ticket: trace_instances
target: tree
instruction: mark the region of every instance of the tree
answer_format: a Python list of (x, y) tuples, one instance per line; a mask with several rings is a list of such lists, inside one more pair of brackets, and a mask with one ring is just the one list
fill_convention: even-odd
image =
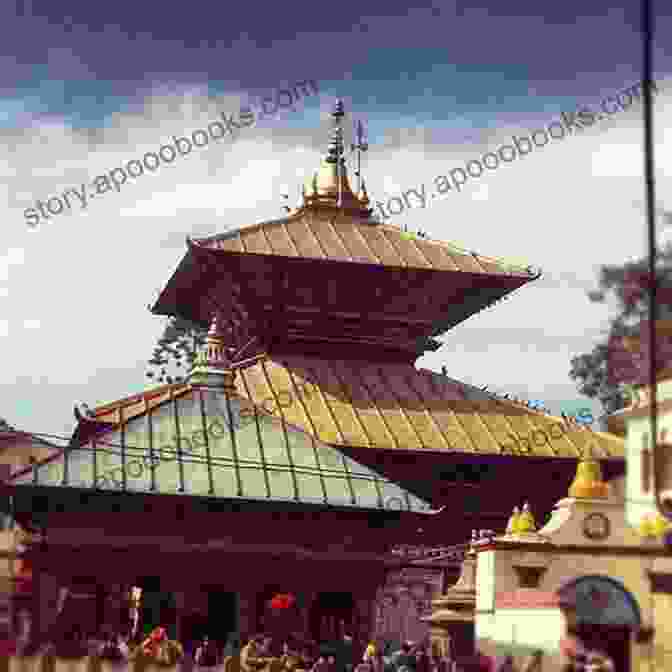
[[(605, 339), (595, 345), (591, 352), (573, 357), (571, 361), (570, 378), (579, 381), (578, 389), (580, 393), (591, 398), (598, 398), (607, 413), (611, 413), (623, 407), (625, 402), (623, 391), (613, 382), (609, 380), (609, 358), (612, 353), (612, 343), (624, 336), (638, 335), (640, 322), (648, 318), (650, 301), (647, 289), (649, 275), (648, 258), (642, 258), (619, 266), (604, 265), (600, 270), (599, 289), (588, 293), (589, 300), (599, 303), (615, 299), (618, 306), (618, 314), (612, 319)], [(659, 319), (670, 319), (672, 315), (672, 301), (669, 293), (672, 288), (672, 244), (666, 243), (659, 252), (657, 259), (657, 270)]]
[[(170, 317), (148, 363), (151, 368), (146, 374), (148, 378), (160, 384), (166, 383), (181, 382), (192, 367), (194, 361), (204, 344), (207, 333), (207, 329), (201, 327), (188, 320), (177, 317)], [(174, 372), (178, 368), (181, 372)]]

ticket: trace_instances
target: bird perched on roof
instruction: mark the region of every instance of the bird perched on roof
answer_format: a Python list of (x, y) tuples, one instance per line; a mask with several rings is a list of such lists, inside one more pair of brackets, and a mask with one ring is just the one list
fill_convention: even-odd
[(95, 419), (95, 415), (88, 405), (85, 403), (75, 404), (74, 411), (74, 415), (78, 422), (85, 420), (91, 420)]

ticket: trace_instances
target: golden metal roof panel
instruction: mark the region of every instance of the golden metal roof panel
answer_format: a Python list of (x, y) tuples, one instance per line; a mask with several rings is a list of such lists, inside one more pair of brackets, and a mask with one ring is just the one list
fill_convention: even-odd
[(409, 236), (396, 227), (386, 226), (382, 225), (379, 229), (394, 248), (396, 252), (403, 261), (405, 266), (416, 268), (431, 268), (425, 257), (419, 252), (415, 244), (413, 236)]
[(439, 270), (452, 271), (459, 270), (459, 267), (453, 262), (451, 258), (439, 244), (435, 242), (421, 239), (414, 241), (424, 256), (435, 270)]
[(316, 236), (310, 227), (307, 218), (301, 216), (287, 223), (288, 231), (300, 256), (307, 258), (326, 258), (326, 253), (321, 246)]
[[(397, 446), (380, 412), (366, 387), (362, 382), (356, 372), (352, 367), (353, 363), (339, 360), (330, 362), (331, 368), (336, 377), (340, 379), (344, 402), (352, 405), (372, 447), (384, 448)], [(293, 365), (294, 359), (289, 363)]]
[[(340, 381), (328, 362), (322, 361), (313, 361), (310, 368), (294, 364), (292, 371), (295, 378), (295, 386), (299, 386), (299, 379), (303, 385), (309, 384), (313, 394), (320, 394), (328, 409), (329, 409), (345, 445), (369, 445), (369, 439), (352, 404), (344, 398), (343, 392)], [(317, 385), (312, 381), (321, 380), (323, 384)]]
[(272, 226), (264, 227), (263, 232), (264, 232), (272, 250), (273, 254), (290, 257), (294, 257), (298, 256), (296, 247), (293, 242), (288, 233), (286, 223), (281, 222), (276, 226)]
[(229, 233), (196, 240), (197, 245), (212, 249), (306, 258), (326, 258), (337, 261), (349, 261), (357, 263), (373, 263), (389, 266), (489, 274), (533, 279), (534, 275), (531, 271), (499, 259), (477, 255), (448, 242), (425, 239), (412, 234), (405, 234), (398, 227), (369, 220), (343, 210), (307, 208), (280, 219), (263, 222)]
[(419, 438), (403, 411), (403, 409), (390, 393), (384, 382), (380, 377), (379, 372), (372, 366), (359, 367), (358, 374), (360, 379), (367, 390), (373, 402), (377, 407), (393, 441), (392, 446), (398, 448), (408, 445), (421, 446)]
[(238, 252), (245, 252), (240, 233), (238, 232), (234, 235), (220, 238), (216, 242), (216, 248), (227, 251)]
[(360, 224), (358, 227), (359, 231), (374, 254), (379, 259), (381, 264), (391, 266), (405, 266), (405, 264), (394, 247), (388, 239), (384, 236), (380, 227), (376, 226)]
[(466, 252), (462, 253), (450, 249), (444, 246), (443, 250), (444, 252), (461, 272), (478, 273), (483, 273), (483, 269), (474, 257), (470, 254)]
[(404, 410), (406, 416), (423, 446), (435, 446), (440, 445), (445, 448), (447, 444), (444, 439), (437, 424), (433, 419), (418, 393), (413, 387), (407, 374), (407, 367), (402, 365), (391, 365), (380, 369), (381, 378), (386, 381), (391, 392), (399, 401), (400, 405)]
[(245, 228), (240, 231), (240, 236), (242, 243), (244, 252), (260, 254), (272, 254), (272, 250), (264, 233), (264, 227), (255, 227), (257, 226)]
[(337, 222), (335, 222), (344, 244), (348, 249), (350, 258), (354, 261), (362, 263), (377, 264), (381, 262), (368, 244), (361, 232), (361, 226), (357, 226), (350, 217), (338, 217)]
[(352, 261), (349, 252), (344, 246), (341, 240), (330, 221), (334, 217), (324, 216), (320, 216), (316, 213), (310, 213), (308, 221), (311, 230), (319, 242), (328, 259), (336, 259), (348, 261)]
[[(261, 363), (266, 375), (268, 383), (271, 387), (276, 398), (276, 407), (281, 415), (289, 422), (301, 426), (305, 424), (304, 418), (308, 415), (315, 437), (325, 442), (340, 444), (342, 440), (337, 427), (324, 402), (321, 395), (313, 395), (309, 398), (304, 396), (301, 403), (296, 403), (294, 396), (294, 386), (288, 370), (281, 364), (271, 361)], [(284, 392), (286, 399), (292, 398), (292, 403), (281, 403), (279, 395)]]
[[(243, 398), (309, 433), (317, 439), (335, 445), (407, 450), (423, 450), (489, 454), (508, 454), (575, 459), (592, 454), (599, 458), (624, 458), (624, 438), (607, 433), (593, 432), (579, 426), (564, 427), (563, 420), (511, 401), (493, 397), (472, 387), (441, 375), (401, 364), (388, 365), (327, 360), (313, 357), (290, 356), (279, 362), (268, 360), (239, 371), (236, 377), (237, 391)], [(97, 421), (117, 424), (148, 412), (173, 398), (179, 398), (192, 389), (187, 383), (159, 387), (97, 408), (94, 412)], [(514, 444), (511, 433), (523, 440)]]

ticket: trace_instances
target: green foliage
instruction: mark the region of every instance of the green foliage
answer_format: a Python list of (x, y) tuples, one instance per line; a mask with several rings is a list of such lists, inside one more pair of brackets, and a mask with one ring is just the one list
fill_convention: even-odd
[(158, 340), (151, 357), (148, 361), (149, 369), (145, 375), (157, 384), (180, 382), (190, 370), (198, 353), (204, 344), (208, 330), (182, 318), (172, 317), (168, 321), (161, 336)]
[[(603, 340), (595, 345), (591, 352), (572, 357), (569, 377), (578, 382), (578, 391), (589, 398), (598, 398), (607, 413), (612, 413), (625, 405), (624, 390), (610, 383), (608, 379), (609, 343), (612, 338), (637, 334), (639, 330), (639, 322), (648, 318), (650, 299), (645, 287), (648, 274), (648, 259), (644, 257), (620, 266), (606, 265), (601, 268), (599, 282), (599, 289), (588, 293), (589, 300), (596, 303), (615, 302), (618, 312), (610, 321), (608, 329)], [(672, 245), (666, 244), (659, 252), (657, 259), (657, 270), (659, 319), (669, 319), (672, 315), (672, 310), (667, 293), (672, 285)], [(633, 282), (633, 278), (640, 279)]]

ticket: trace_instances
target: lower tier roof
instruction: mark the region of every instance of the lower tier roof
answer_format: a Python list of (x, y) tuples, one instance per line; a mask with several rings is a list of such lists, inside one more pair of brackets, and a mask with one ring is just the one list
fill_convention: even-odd
[[(462, 382), (425, 370), (417, 370), (410, 364), (379, 364), (294, 356), (286, 357), (270, 356), (256, 364), (238, 371), (235, 382), (238, 394), (277, 418), (304, 431), (315, 439), (333, 446), (410, 451), (432, 451), (445, 454), (512, 455), (522, 458), (544, 457), (574, 459), (591, 455), (601, 459), (624, 460), (624, 439), (610, 433), (590, 431), (519, 403), (498, 398)], [(114, 423), (138, 415), (189, 388), (188, 383), (166, 386), (98, 408), (95, 412), (97, 420)]]
[(117, 407), (121, 414), (117, 421), (80, 422), (94, 425), (97, 431), (88, 438), (79, 431), (68, 449), (25, 470), (10, 480), (13, 485), (31, 485), (173, 495), (179, 493), (204, 497), (295, 503), (394, 511), (431, 512), (430, 504), (302, 430), (292, 426), (245, 399), (216, 390), (188, 387), (169, 390), (169, 397), (146, 405), (141, 413), (127, 413)]

